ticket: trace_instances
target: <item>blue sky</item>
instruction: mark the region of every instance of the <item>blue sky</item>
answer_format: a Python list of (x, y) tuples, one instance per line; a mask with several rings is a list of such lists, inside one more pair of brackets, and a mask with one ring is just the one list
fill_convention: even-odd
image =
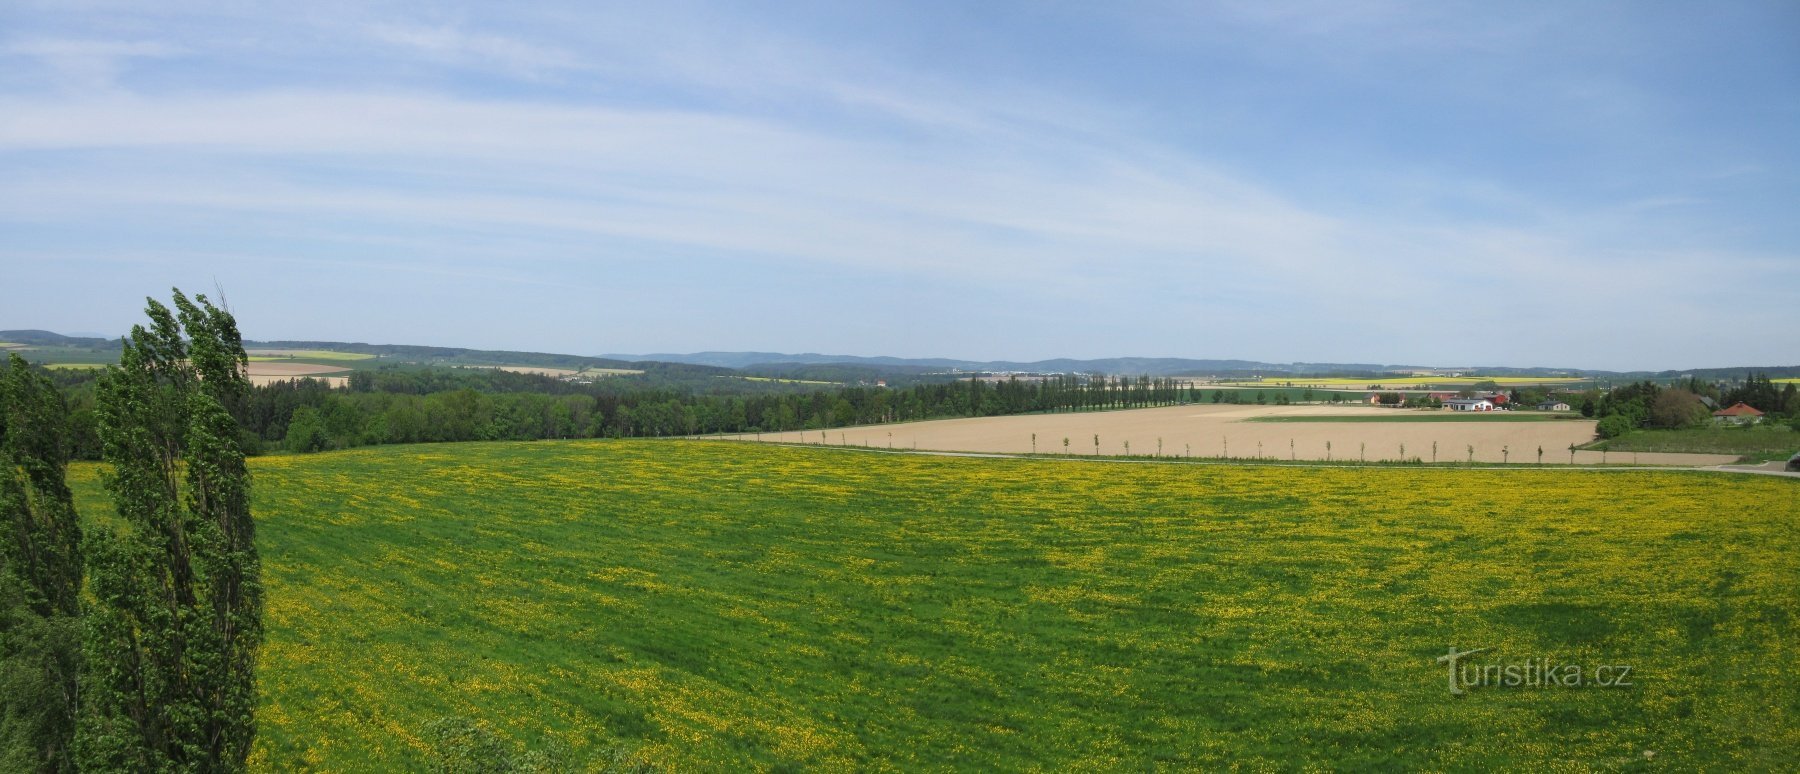
[(119, 334), (138, 318), (143, 296), (223, 286), (248, 336), (604, 353), (741, 349), (997, 359), (1124, 356), (1651, 369), (1800, 362), (1800, 142), (1800, 6), (1793, 3), (572, 3), (568, 4), (8, 2), (0, 12), (0, 326)]

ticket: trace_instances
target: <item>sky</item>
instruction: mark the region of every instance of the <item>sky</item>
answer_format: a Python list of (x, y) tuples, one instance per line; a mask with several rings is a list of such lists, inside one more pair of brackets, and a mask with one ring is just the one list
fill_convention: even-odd
[(222, 289), (248, 338), (404, 343), (590, 354), (746, 350), (991, 360), (1131, 356), (1652, 370), (1800, 362), (1800, 3), (950, 2), (609, 3), (115, 2), (3, 0), (0, 24), (0, 327), (120, 335), (141, 318), (144, 297)]

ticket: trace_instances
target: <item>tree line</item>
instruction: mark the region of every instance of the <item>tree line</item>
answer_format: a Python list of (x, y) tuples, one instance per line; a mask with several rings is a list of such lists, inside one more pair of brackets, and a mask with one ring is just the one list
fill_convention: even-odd
[(853, 387), (797, 393), (753, 394), (706, 394), (658, 389), (619, 391), (604, 388), (551, 394), (536, 392), (491, 392), (469, 387), (420, 395), (382, 390), (379, 378), (336, 391), (309, 381), (288, 382), (261, 389), (248, 426), (261, 439), (299, 452), (371, 444), (449, 441), (644, 437), (792, 431), (942, 418), (1158, 406), (1192, 399), (1191, 390), (1171, 379), (1060, 376), (1042, 379), (967, 379), (949, 383), (916, 384), (907, 388)]
[[(242, 408), (243, 445), (246, 449), (281, 448), (302, 452), (380, 444), (459, 441), (645, 437), (788, 431), (942, 418), (1149, 407), (1198, 400), (1195, 391), (1185, 382), (1165, 378), (1065, 375), (1030, 379), (978, 377), (900, 387), (762, 390), (750, 393), (636, 386), (604, 379), (592, 384), (576, 384), (541, 376), (472, 369), (384, 369), (353, 371), (347, 389), (333, 388), (318, 380), (300, 379), (250, 388)], [(62, 376), (74, 410), (75, 457), (98, 458), (100, 446), (92, 417), (93, 390), (81, 378)]]

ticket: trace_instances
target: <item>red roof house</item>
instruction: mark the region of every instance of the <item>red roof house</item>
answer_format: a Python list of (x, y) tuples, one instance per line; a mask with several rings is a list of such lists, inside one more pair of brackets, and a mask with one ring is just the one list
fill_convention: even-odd
[(1763, 412), (1740, 401), (1730, 407), (1712, 412), (1714, 417), (1728, 417), (1759, 418), (1763, 416)]

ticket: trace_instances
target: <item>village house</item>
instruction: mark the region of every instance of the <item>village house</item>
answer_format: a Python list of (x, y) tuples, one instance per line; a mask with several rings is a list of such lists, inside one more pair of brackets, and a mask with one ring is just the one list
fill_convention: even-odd
[(1719, 423), (1736, 424), (1754, 424), (1761, 421), (1763, 412), (1740, 401), (1730, 407), (1713, 412), (1714, 421)]
[(1536, 409), (1542, 411), (1554, 411), (1563, 412), (1571, 410), (1571, 406), (1565, 402), (1554, 400), (1547, 400), (1536, 405)]
[(1454, 398), (1445, 402), (1445, 407), (1453, 411), (1492, 411), (1496, 409), (1494, 402), (1488, 398)]

